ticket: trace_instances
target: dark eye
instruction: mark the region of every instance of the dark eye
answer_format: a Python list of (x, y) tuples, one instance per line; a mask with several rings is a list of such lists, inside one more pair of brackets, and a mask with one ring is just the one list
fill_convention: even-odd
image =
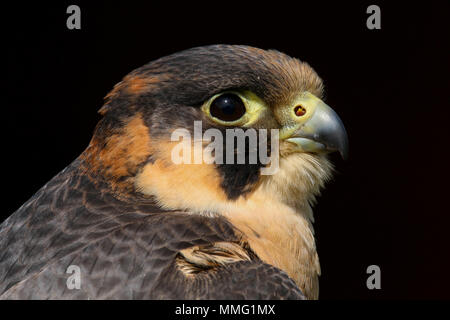
[(243, 116), (246, 111), (245, 106), (243, 102), (240, 97), (235, 94), (230, 93), (226, 93), (218, 97), (211, 103), (210, 108), (210, 114), (214, 117), (219, 119), (223, 121), (233, 121), (237, 120)]

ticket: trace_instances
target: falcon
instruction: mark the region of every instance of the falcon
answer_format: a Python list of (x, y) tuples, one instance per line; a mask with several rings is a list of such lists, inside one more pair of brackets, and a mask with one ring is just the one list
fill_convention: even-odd
[[(312, 207), (323, 186), (332, 176), (333, 168), (327, 157), (328, 153), (338, 151), (345, 157), (348, 147), (347, 135), (342, 122), (335, 112), (322, 101), (324, 87), (321, 79), (309, 65), (277, 51), (237, 45), (213, 45), (189, 49), (153, 61), (131, 72), (107, 95), (91, 142), (82, 154), (46, 184), (0, 226), (0, 299), (317, 299), (319, 292), (318, 280), (320, 268), (314, 237)], [(279, 159), (278, 167), (270, 174), (261, 174), (268, 165), (259, 160), (253, 163), (247, 160), (250, 150), (223, 142), (223, 149), (210, 154), (244, 154), (244, 163), (207, 161), (174, 163), (172, 150), (180, 143), (171, 138), (176, 129), (194, 135), (195, 122), (202, 124), (202, 132), (213, 129), (220, 134), (232, 129), (276, 130), (278, 149), (267, 148), (272, 159)], [(203, 135), (199, 142), (191, 140), (194, 152), (205, 151), (208, 145)], [(273, 141), (273, 134), (259, 139), (255, 149)]]

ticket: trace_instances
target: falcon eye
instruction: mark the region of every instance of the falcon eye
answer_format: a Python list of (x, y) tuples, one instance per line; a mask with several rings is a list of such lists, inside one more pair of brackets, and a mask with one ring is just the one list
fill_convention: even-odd
[(222, 95), (218, 97), (211, 103), (210, 108), (210, 114), (214, 117), (220, 120), (225, 121), (235, 121), (239, 119), (246, 113), (246, 109), (244, 104), (240, 97), (235, 94), (228, 93)]

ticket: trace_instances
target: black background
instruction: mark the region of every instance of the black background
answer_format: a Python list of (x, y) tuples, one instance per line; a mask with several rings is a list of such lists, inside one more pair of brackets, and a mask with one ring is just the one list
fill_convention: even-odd
[[(324, 80), (326, 87), (326, 102), (336, 110), (345, 123), (350, 139), (350, 159), (345, 162), (333, 155), (338, 173), (321, 196), (315, 209), (315, 228), (322, 271), (320, 286), (320, 299), (433, 299), (450, 298), (450, 264), (449, 249), (450, 217), (448, 188), (449, 93), (449, 1), (431, 2), (421, 5), (410, 2), (391, 4), (378, 1), (364, 2), (270, 1), (246, 2), (164, 3), (156, 1), (111, 3), (75, 1), (67, 2), (2, 5), (3, 38), (5, 94), (1, 109), (3, 137), (2, 168), (3, 197), (0, 223), (12, 213), (44, 184), (80, 154), (88, 144), (95, 125), (100, 118), (97, 113), (107, 92), (130, 71), (156, 58), (191, 47), (215, 43), (246, 44), (267, 49), (273, 48), (308, 62)], [(371, 3), (381, 6), (382, 30), (366, 29), (366, 9)], [(81, 6), (82, 30), (68, 30), (66, 9), (71, 3)], [(368, 290), (366, 268), (373, 263), (381, 267), (381, 290)]]

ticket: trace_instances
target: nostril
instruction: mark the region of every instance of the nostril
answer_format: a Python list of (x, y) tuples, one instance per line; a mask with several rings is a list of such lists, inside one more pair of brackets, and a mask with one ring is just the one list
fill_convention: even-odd
[(300, 117), (306, 114), (306, 110), (303, 106), (299, 105), (294, 108), (294, 113), (295, 111), (296, 116)]

